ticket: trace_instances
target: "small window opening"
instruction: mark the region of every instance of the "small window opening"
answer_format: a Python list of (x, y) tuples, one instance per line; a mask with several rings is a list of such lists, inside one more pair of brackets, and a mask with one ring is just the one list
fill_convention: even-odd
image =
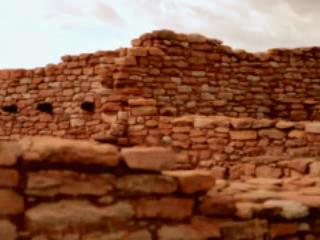
[(14, 104), (10, 105), (7, 105), (2, 107), (2, 109), (4, 112), (13, 113), (17, 113), (18, 111), (18, 109), (16, 105)]
[(81, 109), (85, 111), (93, 113), (95, 110), (95, 104), (94, 102), (86, 101), (81, 104)]
[(51, 103), (39, 103), (37, 106), (37, 110), (42, 111), (40, 112), (50, 113), (50, 115), (53, 111), (53, 107)]

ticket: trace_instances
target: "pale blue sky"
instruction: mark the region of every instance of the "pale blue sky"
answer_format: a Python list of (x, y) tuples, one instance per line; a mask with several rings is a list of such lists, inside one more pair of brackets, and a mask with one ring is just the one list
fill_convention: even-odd
[(320, 36), (317, 24), (320, 19), (320, 1), (316, 0), (7, 0), (0, 2), (0, 68), (27, 68), (45, 65), (49, 63), (57, 63), (62, 55), (112, 49), (130, 46), (130, 40), (144, 33), (157, 29), (169, 28), (179, 32), (197, 32), (213, 38), (218, 38), (234, 48), (242, 48), (252, 51), (258, 51), (274, 47), (290, 47), (312, 45), (320, 45)]

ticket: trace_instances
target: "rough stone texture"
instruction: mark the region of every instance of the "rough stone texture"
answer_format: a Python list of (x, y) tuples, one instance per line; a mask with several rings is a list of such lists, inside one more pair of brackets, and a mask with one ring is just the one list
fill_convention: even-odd
[(192, 215), (192, 209), (194, 203), (192, 199), (185, 199), (175, 198), (169, 197), (171, 198), (162, 198), (158, 200), (156, 199), (142, 199), (137, 202), (136, 209), (138, 218), (157, 218), (172, 219), (179, 220), (184, 219)]
[(0, 167), (0, 187), (17, 187), (19, 183), (19, 174), (16, 170), (12, 169), (1, 169)]
[(16, 226), (11, 223), (11, 222), (7, 220), (1, 219), (0, 222), (0, 235), (2, 240), (15, 240), (17, 237)]
[(208, 171), (202, 170), (192, 170), (188, 171), (167, 171), (163, 172), (163, 174), (177, 178), (179, 185), (180, 191), (184, 192), (185, 193), (193, 193), (197, 192), (206, 191), (213, 187), (215, 183), (215, 179), (212, 174)]
[(126, 163), (130, 168), (135, 169), (158, 170), (171, 169), (174, 165), (176, 161), (176, 154), (171, 150), (173, 149), (158, 147), (133, 147), (135, 148), (122, 149), (121, 153)]
[(79, 140), (73, 140), (61, 139), (50, 137), (34, 137), (32, 138), (27, 138), (23, 139), (20, 143), (25, 149), (23, 153), (23, 159), (26, 161), (34, 161), (36, 162), (43, 161), (55, 163), (64, 163), (69, 164), (75, 162), (85, 164), (98, 164), (108, 166), (116, 166), (119, 161), (119, 154), (117, 148), (114, 146), (106, 144), (98, 144), (94, 142), (83, 141)]
[(24, 202), (22, 196), (21, 196), (14, 191), (13, 190), (5, 189), (0, 189), (0, 216), (9, 215), (16, 215), (24, 212)]
[(31, 172), (27, 176), (27, 182), (26, 191), (28, 195), (37, 196), (43, 196), (51, 197), (59, 195), (70, 195), (74, 196), (85, 195), (93, 195), (100, 196), (112, 191), (115, 180), (115, 176), (108, 174), (93, 174), (95, 175), (81, 174), (70, 171), (54, 171), (53, 170), (49, 171)]
[(170, 194), (176, 191), (178, 187), (176, 182), (174, 178), (168, 176), (148, 175), (144, 175), (141, 174), (137, 175), (130, 175), (119, 178), (116, 183), (116, 188), (121, 191), (126, 193), (133, 194)]

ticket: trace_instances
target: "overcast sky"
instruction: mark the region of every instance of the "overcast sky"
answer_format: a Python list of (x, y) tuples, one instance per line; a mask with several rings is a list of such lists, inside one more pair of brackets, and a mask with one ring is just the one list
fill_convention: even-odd
[(130, 40), (146, 32), (158, 29), (171, 29), (178, 32), (195, 33), (200, 33), (212, 38), (218, 38), (234, 48), (241, 48), (252, 51), (260, 51), (276, 47), (290, 47), (320, 45), (320, 31), (318, 25), (320, 21), (320, 0), (0, 0), (0, 68), (32, 67), (43, 66), (49, 63), (57, 63), (62, 55), (112, 49), (130, 46)]

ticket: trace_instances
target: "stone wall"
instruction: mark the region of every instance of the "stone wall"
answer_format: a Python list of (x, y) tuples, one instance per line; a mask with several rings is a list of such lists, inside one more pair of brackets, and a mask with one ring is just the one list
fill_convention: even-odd
[[(276, 118), (295, 120), (319, 120), (319, 80), (319, 68), (320, 48), (275, 49), (262, 53), (250, 53), (240, 50), (234, 50), (215, 39), (209, 39), (197, 34), (178, 34), (164, 30), (145, 34), (131, 42), (133, 47), (111, 51), (101, 51), (96, 53), (62, 57), (62, 62), (58, 64), (50, 64), (45, 67), (28, 70), (21, 69), (0, 71), (1, 88), (0, 93), (0, 135), (2, 139), (17, 138), (22, 135), (50, 135), (84, 139), (108, 131), (109, 127), (105, 120), (119, 111), (128, 111), (133, 108), (136, 115), (181, 116), (187, 114), (214, 115), (224, 115), (233, 117)], [(142, 97), (151, 101), (151, 106), (142, 108), (137, 106), (130, 105), (129, 100)]]
[(201, 116), (168, 117), (132, 117), (128, 119), (127, 132), (125, 136), (118, 138), (119, 144), (125, 139), (130, 145), (169, 146), (181, 154), (181, 161), (177, 168), (186, 169), (200, 168), (210, 169), (220, 178), (238, 179), (242, 177), (246, 178), (251, 176), (276, 178), (312, 174), (319, 168), (320, 144), (320, 122), (297, 122), (282, 120), (243, 118), (233, 118), (221, 116)]
[(178, 161), (178, 157), (170, 148), (156, 147), (136, 147), (119, 149), (115, 146), (86, 141), (57, 139), (50, 137), (23, 138), (20, 142), (1, 143), (0, 148), (0, 235), (2, 240), (26, 239), (39, 240), (100, 240), (108, 239), (119, 240), (194, 240), (217, 239), (225, 240), (312, 239), (319, 239), (319, 217), (320, 197), (318, 189), (320, 183), (319, 178), (309, 177), (277, 179), (275, 180), (255, 178), (235, 182), (222, 180), (215, 180), (209, 172), (203, 170), (175, 171), (171, 170)]

